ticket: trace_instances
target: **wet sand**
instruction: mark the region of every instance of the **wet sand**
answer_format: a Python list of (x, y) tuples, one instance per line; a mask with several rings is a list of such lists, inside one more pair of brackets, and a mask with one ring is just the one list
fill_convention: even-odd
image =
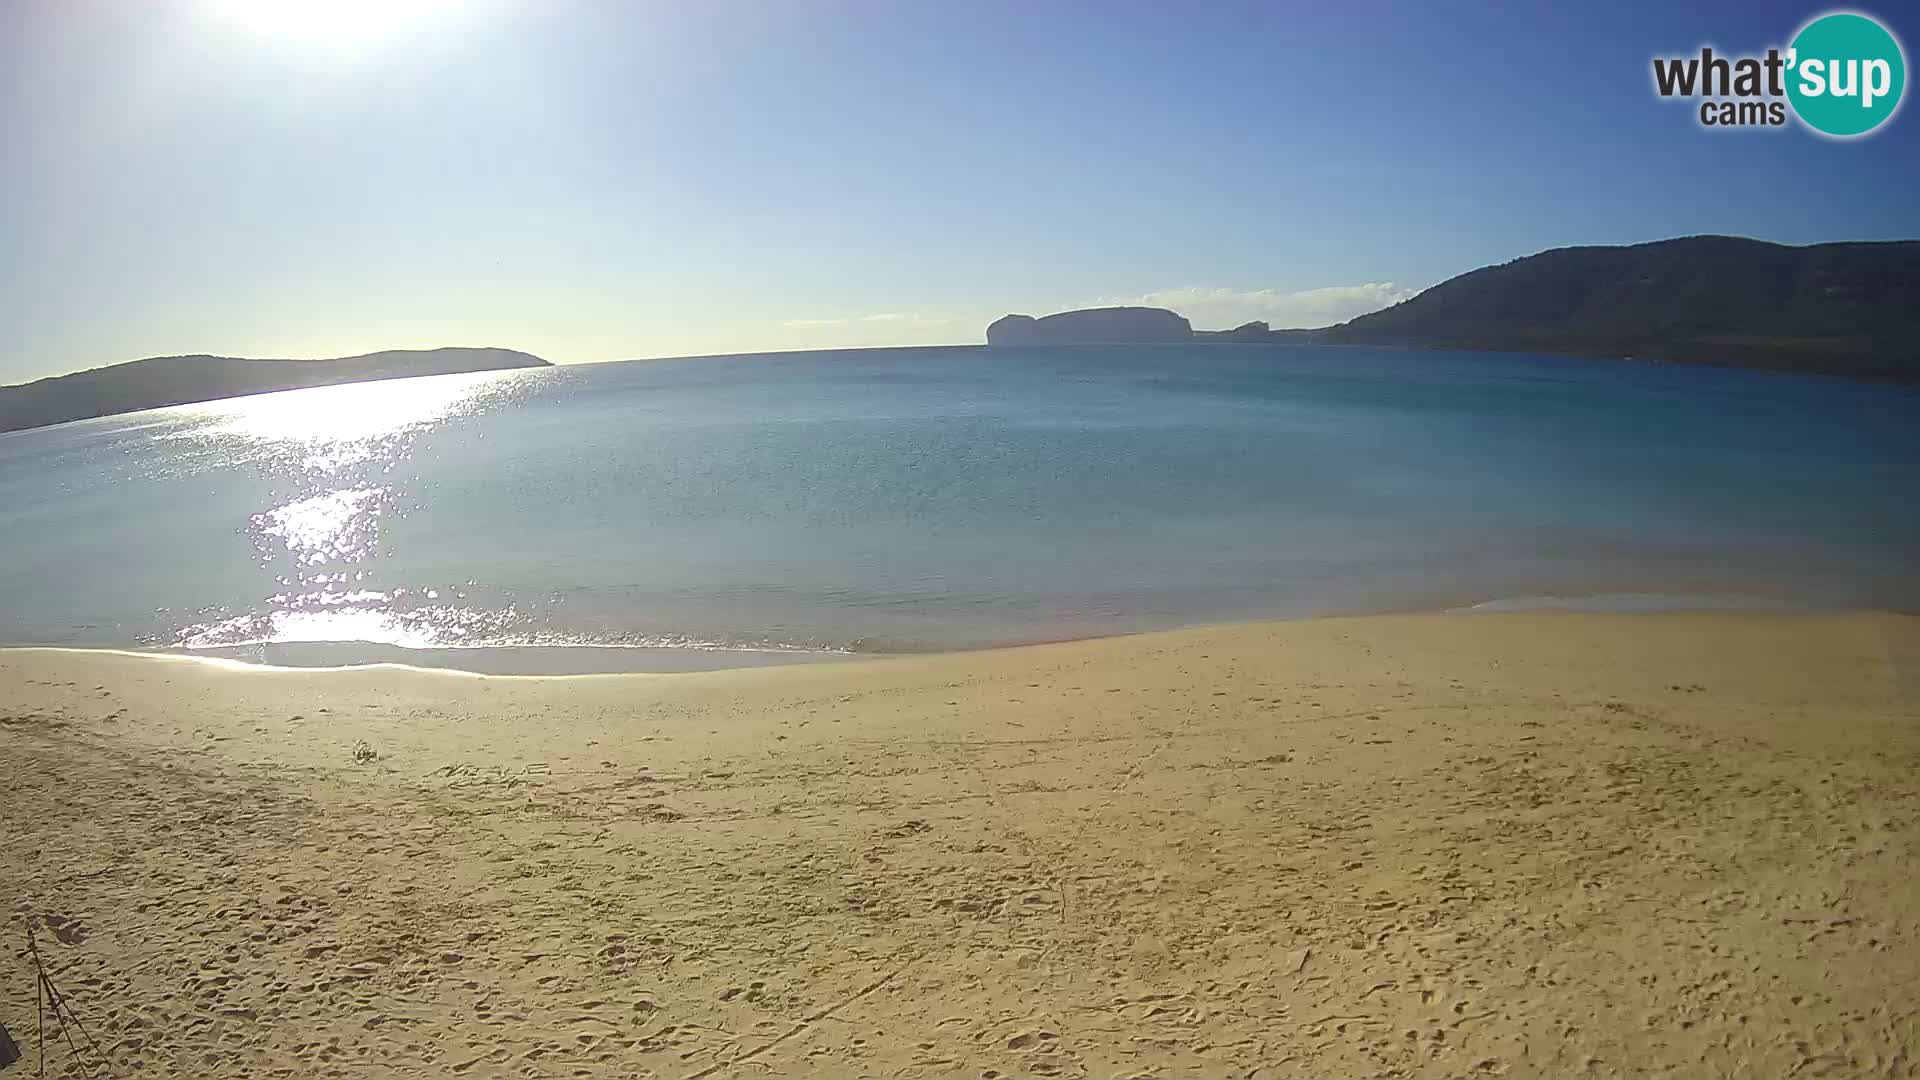
[[(1013, 1076), (1914, 1075), (1920, 1071), (1920, 620), (1901, 616), (1552, 614), (1383, 616), (1227, 627), (945, 656), (682, 674), (517, 679), (399, 669), (264, 671), (175, 658), (50, 650), (0, 650), (0, 896), (8, 901), (0, 1018), (35, 1055), (23, 921), (116, 1076)], [(49, 1072), (79, 1071), (60, 1040)]]

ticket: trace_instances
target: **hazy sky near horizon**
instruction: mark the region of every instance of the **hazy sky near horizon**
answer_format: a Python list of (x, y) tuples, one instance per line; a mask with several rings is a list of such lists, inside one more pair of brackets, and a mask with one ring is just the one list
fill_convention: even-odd
[[(1127, 300), (1176, 307), (1204, 328), (1264, 317), (1278, 325), (1323, 325), (1387, 303), (1462, 271), (1556, 246), (1719, 232), (1794, 243), (1920, 237), (1920, 119), (1909, 106), (1874, 138), (1831, 143), (1801, 129), (1715, 132), (1651, 91), (1650, 57), (1781, 45), (1823, 5), (1625, 3), (1597, 5), (945, 2), (494, 0), (0, 0), (0, 383), (172, 352), (308, 357), (453, 343), (521, 348), (561, 362), (772, 349), (978, 341), (994, 316)], [(1868, 5), (1901, 35), (1920, 33), (1920, 21)]]

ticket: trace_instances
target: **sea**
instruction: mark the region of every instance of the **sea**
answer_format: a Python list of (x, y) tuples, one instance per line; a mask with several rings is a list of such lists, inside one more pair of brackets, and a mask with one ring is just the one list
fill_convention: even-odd
[(394, 661), (504, 673), (673, 670), (978, 648), (1244, 620), (1431, 610), (1920, 610), (1920, 392), (1899, 386), (1730, 369), (1514, 354), (1213, 344), (860, 350), (650, 360), (411, 379), (284, 392), (0, 434), (0, 643), (179, 651), (246, 662), (309, 665)]

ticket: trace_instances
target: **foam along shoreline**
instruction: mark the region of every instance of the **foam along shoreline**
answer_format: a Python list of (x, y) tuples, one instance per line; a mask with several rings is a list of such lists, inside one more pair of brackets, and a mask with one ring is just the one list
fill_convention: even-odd
[(844, 661), (870, 657), (826, 650), (572, 645), (494, 645), (475, 647), (410, 647), (367, 642), (291, 642), (159, 651), (164, 653), (238, 661), (249, 665), (311, 669), (332, 669), (378, 665), (447, 670), (490, 675), (555, 676), (590, 674), (677, 673)]
[[(36, 926), (58, 982), (121, 1074), (552, 1075), (1037, 1074), (1521, 1075), (1834, 1071), (1865, 1075), (1920, 1056), (1906, 1002), (1920, 995), (1920, 923), (1909, 904), (1920, 824), (1920, 618), (1890, 615), (1554, 613), (1339, 618), (1233, 626), (967, 653), (681, 674), (507, 679), (386, 667), (306, 672), (75, 650), (0, 650), (0, 785), (8, 793), (0, 888)], [(3, 998), (0, 1022), (31, 1033), (30, 1006)], [(22, 956), (2, 950), (0, 985), (27, 985)]]
[[(547, 676), (680, 673), (801, 664), (836, 663), (907, 656), (969, 653), (1187, 629), (1192, 626), (930, 647), (894, 642), (879, 650), (766, 646), (680, 645), (669, 646), (550, 643), (534, 645), (414, 646), (368, 641), (301, 641), (177, 647), (60, 645), (47, 648), (216, 659), (257, 667), (331, 670), (358, 667), (387, 666), (501, 676)], [(1441, 603), (1358, 613), (1304, 614), (1254, 623), (1437, 613), (1469, 615), (1526, 612), (1589, 612), (1623, 614), (1673, 614), (1726, 612), (1802, 614), (1832, 609), (1810, 607), (1759, 594), (1656, 592), (1658, 591), (1514, 595), (1450, 606)], [(1226, 627), (1245, 623), (1207, 623), (1200, 626)], [(0, 650), (42, 646), (0, 645)]]
[(1481, 601), (1448, 610), (1463, 613), (1492, 613), (1536, 611), (1601, 612), (1627, 614), (1706, 612), (1801, 613), (1816, 609), (1769, 596), (1728, 593), (1605, 592), (1591, 593), (1518, 595)]

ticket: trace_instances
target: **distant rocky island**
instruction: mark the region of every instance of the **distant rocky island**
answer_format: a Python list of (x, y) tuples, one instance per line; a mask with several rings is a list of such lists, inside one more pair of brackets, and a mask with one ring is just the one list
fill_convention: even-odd
[(1194, 333), (1187, 318), (1168, 310), (1148, 307), (1111, 307), (1063, 312), (1038, 318), (1020, 314), (1010, 314), (995, 321), (987, 329), (988, 345), (1075, 344), (1118, 343), (1184, 342), (1191, 340)]
[(548, 361), (523, 352), (496, 348), (453, 347), (428, 350), (393, 350), (333, 359), (253, 359), (199, 355), (149, 358), (0, 388), (0, 432), (107, 415), (298, 388), (431, 375), (550, 366)]
[(1797, 247), (1726, 236), (1697, 236), (1629, 246), (1561, 248), (1457, 276), (1392, 307), (1326, 328), (1276, 331), (1257, 321), (1229, 330), (1176, 332), (1188, 322), (1173, 312), (1147, 308), (1111, 308), (1066, 312), (1039, 319), (1009, 315), (988, 328), (989, 345), (1168, 342), (1361, 344), (1622, 357), (1920, 381), (1920, 241), (1852, 242)]

